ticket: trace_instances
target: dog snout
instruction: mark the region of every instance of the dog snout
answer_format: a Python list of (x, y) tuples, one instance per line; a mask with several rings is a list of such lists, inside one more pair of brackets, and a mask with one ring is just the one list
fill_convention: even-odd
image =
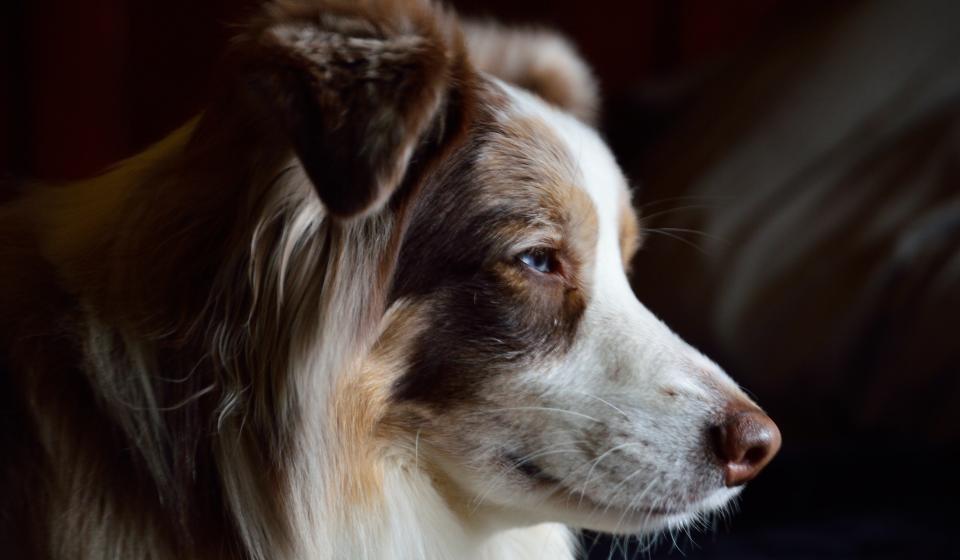
[(717, 456), (723, 469), (724, 479), (726, 487), (734, 487), (742, 485), (755, 477), (771, 460), (779, 450), (781, 443), (781, 435), (777, 426), (770, 417), (758, 409), (752, 408), (747, 409), (739, 408), (727, 412), (719, 424), (710, 428), (710, 438)]

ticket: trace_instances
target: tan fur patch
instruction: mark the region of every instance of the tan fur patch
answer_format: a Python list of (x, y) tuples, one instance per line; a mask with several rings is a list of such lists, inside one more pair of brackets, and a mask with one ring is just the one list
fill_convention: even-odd
[(535, 93), (549, 103), (572, 114), (588, 124), (595, 124), (598, 112), (598, 87), (590, 70), (571, 44), (561, 35), (544, 29), (528, 28), (510, 28), (489, 22), (467, 22), (464, 27), (469, 54), (479, 69)]
[(619, 240), (622, 258), (624, 266), (629, 272), (631, 269), (630, 264), (642, 244), (642, 234), (639, 221), (637, 214), (632, 205), (629, 195), (625, 194), (622, 198), (620, 205), (619, 228)]
[(337, 435), (344, 445), (337, 446), (343, 454), (340, 461), (343, 475), (337, 481), (342, 485), (332, 495), (341, 496), (346, 503), (367, 506), (373, 506), (380, 493), (382, 480), (381, 459), (385, 454), (384, 448), (399, 439), (392, 433), (400, 422), (388, 420), (391, 392), (396, 379), (406, 370), (410, 358), (411, 346), (427, 325), (423, 317), (424, 310), (417, 306), (398, 303), (388, 311), (382, 322), (382, 331), (369, 355), (354, 366), (355, 374), (341, 376), (335, 391), (334, 404), (330, 411), (331, 422), (337, 426)]

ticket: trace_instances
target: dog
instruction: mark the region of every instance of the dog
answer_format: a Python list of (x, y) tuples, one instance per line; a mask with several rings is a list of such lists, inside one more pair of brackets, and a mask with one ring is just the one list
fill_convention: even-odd
[(218, 89), (205, 111), (151, 148), (92, 180), (66, 185), (34, 185), (0, 210), (0, 304), (4, 402), (2, 498), (4, 548), (15, 558), (127, 559), (574, 558), (574, 529), (636, 534), (682, 526), (727, 505), (776, 453), (781, 440), (776, 426), (718, 366), (682, 341), (635, 299), (626, 273), (642, 232), (624, 177), (594, 127), (597, 89), (589, 70), (567, 41), (554, 33), (459, 21), (450, 10), (423, 0), (272, 2), (239, 31), (224, 60)]

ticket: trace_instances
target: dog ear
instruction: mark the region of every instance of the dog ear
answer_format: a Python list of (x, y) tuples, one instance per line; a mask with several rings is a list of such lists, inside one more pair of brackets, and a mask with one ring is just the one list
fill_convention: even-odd
[(401, 183), (417, 147), (433, 127), (446, 102), (455, 75), (454, 66), (464, 61), (462, 35), (453, 18), (423, 0), (345, 0), (337, 2), (275, 3), (235, 44), (241, 55), (248, 86), (267, 97), (267, 119), (276, 119), (288, 136), (303, 167), (328, 211), (334, 216), (344, 218), (378, 210)]
[(596, 124), (599, 103), (598, 86), (589, 67), (566, 38), (553, 31), (534, 28), (508, 28), (492, 22), (481, 22), (473, 21), (462, 24), (467, 43), (468, 55), (476, 68), (535, 93), (546, 101), (572, 114), (588, 124)]

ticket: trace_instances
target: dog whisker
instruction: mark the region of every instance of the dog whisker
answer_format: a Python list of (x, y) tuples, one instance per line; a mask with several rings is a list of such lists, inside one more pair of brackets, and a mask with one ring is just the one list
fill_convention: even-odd
[(579, 448), (555, 450), (557, 447), (580, 444), (589, 442), (583, 440), (576, 441), (568, 441), (556, 443), (543, 447), (520, 458), (512, 462), (509, 469), (505, 469), (498, 473), (473, 500), (471, 512), (476, 512), (485, 499), (498, 483), (503, 480), (515, 469), (538, 457), (559, 453), (577, 452)]
[(628, 442), (613, 447), (609, 449), (594, 460), (590, 468), (580, 491), (580, 500), (578, 506), (582, 501), (592, 477), (595, 468), (604, 458), (620, 449), (641, 444), (637, 442)]
[(708, 253), (699, 245), (679, 235), (668, 232), (661, 229), (649, 228), (643, 228), (643, 232), (658, 234), (678, 241), (694, 249), (702, 254), (707, 255)]
[(643, 231), (650, 231), (654, 229), (658, 231), (662, 231), (674, 233), (684, 233), (697, 236), (715, 241), (724, 244), (728, 244), (729, 242), (721, 237), (698, 230), (686, 228), (666, 227), (659, 227), (657, 228), (648, 228)]
[(701, 205), (688, 205), (662, 210), (654, 213), (641, 216), (641, 223), (646, 223), (653, 219), (679, 212), (708, 209), (712, 208), (712, 206), (699, 204)]
[(551, 407), (541, 407), (528, 406), (524, 407), (513, 407), (490, 409), (481, 411), (487, 413), (514, 411), (546, 411), (563, 413), (571, 415), (593, 421), (593, 422), (602, 423), (602, 421), (591, 416), (578, 412)]
[(596, 395), (582, 391), (579, 392), (582, 394), (590, 398), (597, 400), (611, 408), (629, 420), (631, 419), (629, 415), (624, 411), (620, 408), (614, 405), (608, 401)]

